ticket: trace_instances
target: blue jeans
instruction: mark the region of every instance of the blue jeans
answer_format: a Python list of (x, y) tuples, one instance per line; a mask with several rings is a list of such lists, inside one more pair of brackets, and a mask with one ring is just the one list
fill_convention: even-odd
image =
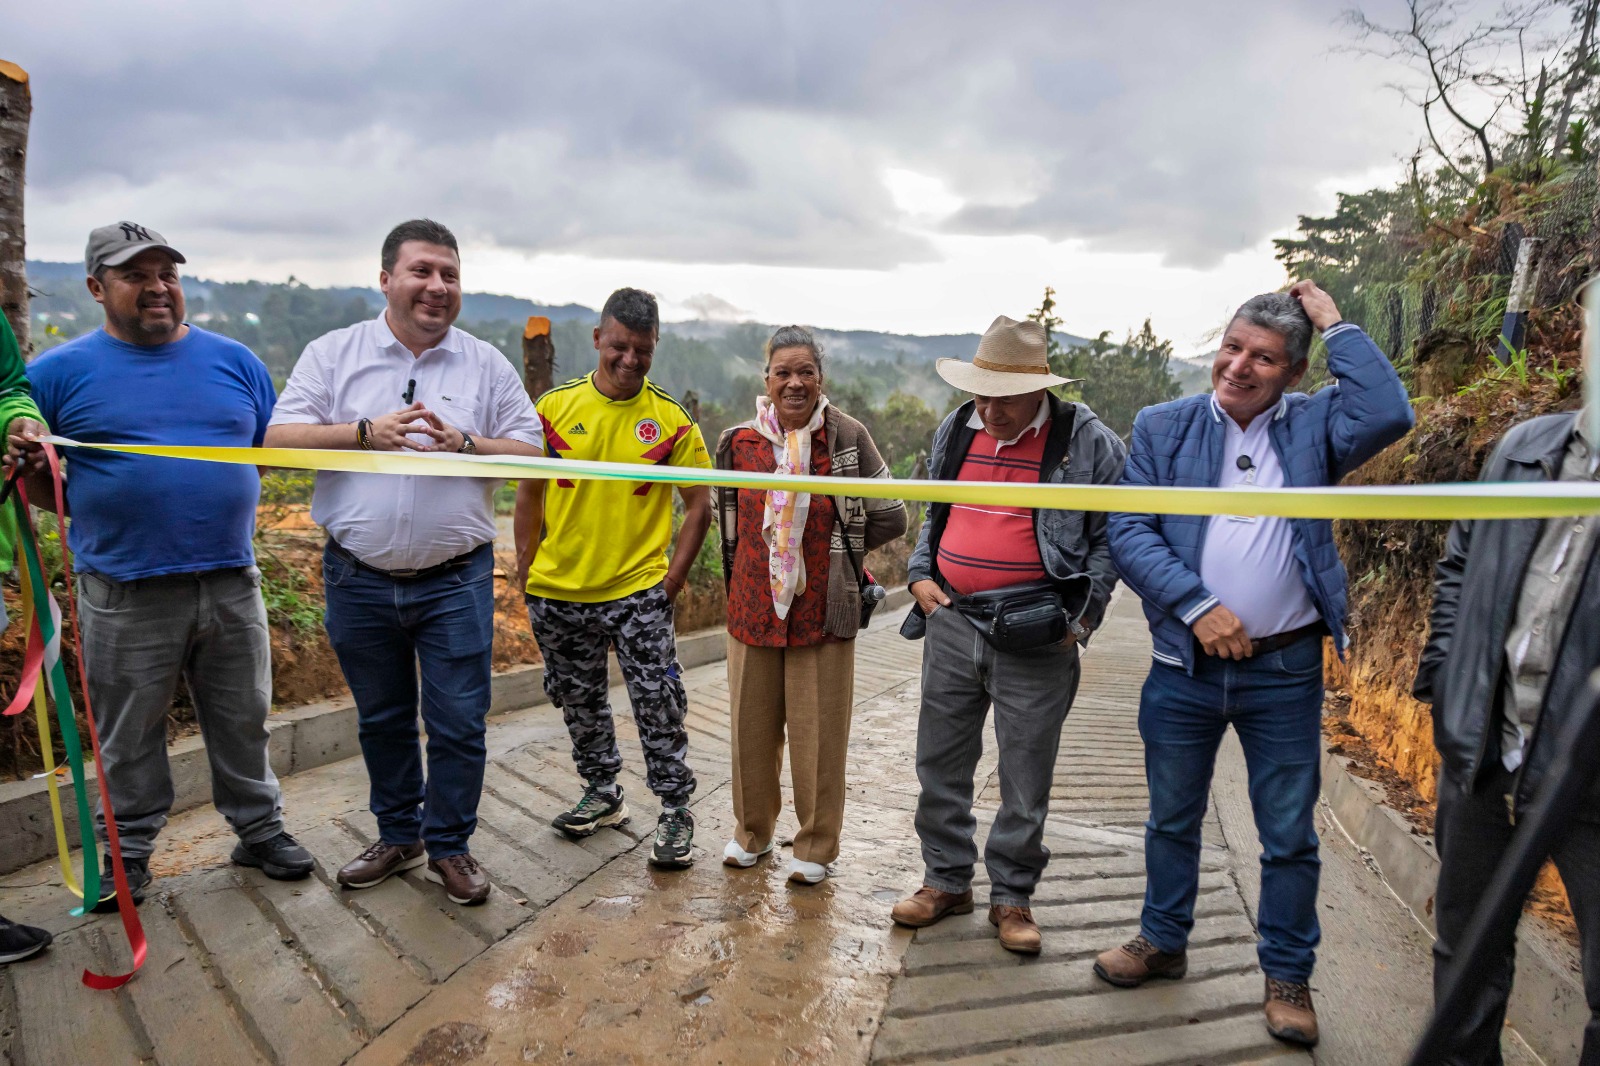
[[(357, 705), (360, 742), (370, 781), (370, 804), (384, 844), (405, 845), (423, 840), (432, 859), (465, 853), (475, 828), (486, 759), (485, 724), (490, 702), (491, 650), (493, 631), (493, 553), (487, 544), (470, 554), (462, 565), (422, 579), (394, 579), (362, 568), (328, 549), (324, 554), (325, 626)], [(421, 720), (427, 734), (426, 782), (419, 741), (419, 672)]]
[(1303, 984), (1310, 980), (1321, 932), (1315, 908), (1321, 866), (1313, 816), (1320, 788), (1322, 680), (1322, 638), (1308, 637), (1275, 652), (1239, 661), (1200, 655), (1192, 678), (1181, 669), (1154, 662), (1142, 691), (1139, 724), (1144, 743), (1151, 809), (1146, 831), (1147, 887), (1140, 932), (1159, 950), (1183, 951), (1193, 924), (1204, 818), (1216, 753), (1226, 727), (1232, 723), (1241, 743), (1248, 768), (1249, 792), (1262, 851), (1258, 958), (1267, 977)]

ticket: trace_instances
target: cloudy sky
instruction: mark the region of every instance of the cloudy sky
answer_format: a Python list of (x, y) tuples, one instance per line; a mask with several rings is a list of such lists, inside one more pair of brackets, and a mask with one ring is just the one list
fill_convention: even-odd
[[(1025, 314), (1053, 284), (1069, 331), (1119, 333), (1145, 318), (1191, 352), (1243, 297), (1284, 284), (1268, 241), (1333, 203), (1333, 193), (1393, 179), (1417, 135), (1412, 118), (1385, 87), (1383, 66), (1334, 50), (1348, 38), (1331, 0), (932, 2), (519, 3), (358, 5), (316, 0), (220, 5), (211, 0), (26, 5), (8, 13), (1, 55), (31, 72), (34, 102), (27, 210), (30, 257), (76, 260), (92, 226), (127, 217), (165, 232), (202, 276), (370, 285), (383, 232), (401, 218), (427, 214), (450, 225), (462, 240), (467, 288), (594, 305), (622, 283), (654, 289), (678, 318), (707, 313), (920, 333), (981, 331), (997, 313)], [(1365, 0), (1369, 14), (1390, 16), (1397, 0)]]

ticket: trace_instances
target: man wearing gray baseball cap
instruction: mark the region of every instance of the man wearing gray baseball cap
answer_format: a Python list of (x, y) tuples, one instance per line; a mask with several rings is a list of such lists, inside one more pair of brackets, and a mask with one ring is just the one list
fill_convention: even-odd
[[(150, 883), (149, 860), (175, 795), (166, 756), (166, 720), (180, 676), (186, 681), (206, 744), (216, 805), (239, 838), (231, 859), (281, 879), (303, 878), (313, 870), (313, 858), (283, 829), (281, 792), (268, 760), (266, 720), (271, 700), (270, 647), (252, 536), (260, 486), (254, 468), (84, 449), (72, 453), (66, 493), (90, 701), (102, 741), (105, 787), (113, 801), (133, 903), (141, 903)], [(29, 365), (28, 376), (38, 407), (53, 431), (81, 442), (248, 447), (261, 444), (276, 395), (264, 364), (244, 344), (187, 324), (178, 266), (187, 260), (158, 233), (130, 221), (94, 229), (86, 249), (87, 288), (106, 313), (104, 326), (47, 352)], [(26, 464), (34, 501), (52, 501), (34, 429), (10, 437), (11, 453)], [(106, 891), (93, 910), (117, 910), (108, 877)], [(103, 808), (96, 815), (101, 839), (106, 839)]]

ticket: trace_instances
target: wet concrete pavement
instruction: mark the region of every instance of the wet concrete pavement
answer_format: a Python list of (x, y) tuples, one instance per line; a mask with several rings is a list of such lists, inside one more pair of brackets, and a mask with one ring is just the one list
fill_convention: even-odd
[[(860, 639), (844, 851), (829, 881), (804, 888), (786, 882), (787, 849), (743, 872), (718, 861), (729, 832), (727, 686), (721, 663), (688, 671), (699, 863), (688, 872), (655, 872), (644, 861), (658, 808), (644, 786), (635, 730), (619, 716), (632, 824), (572, 843), (547, 827), (579, 791), (559, 714), (548, 706), (495, 718), (476, 852), (497, 886), (486, 907), (458, 909), (415, 872), (360, 893), (339, 893), (331, 873), (372, 838), (360, 760), (331, 765), (284, 781), (290, 822), (322, 866), (313, 880), (285, 885), (225, 864), (232, 837), (209, 807), (176, 817), (161, 838), (155, 896), (140, 909), (152, 942), (144, 973), (117, 994), (91, 993), (76, 983), (81, 968), (126, 965), (116, 918), (69, 919), (57, 872), (41, 865), (0, 880), (4, 913), (60, 934), (45, 958), (0, 970), (0, 1063), (482, 1063), (1245, 1062), (1307, 1059), (1264, 1034), (1252, 931), (1254, 848), (1236, 752), (1225, 750), (1212, 803), (1190, 977), (1137, 991), (1113, 990), (1090, 975), (1091, 956), (1134, 932), (1142, 888), (1144, 787), (1134, 711), (1149, 651), (1137, 603), (1123, 596), (1085, 661), (1084, 681), (1064, 736), (1047, 839), (1055, 856), (1036, 900), (1046, 953), (1027, 961), (1000, 950), (982, 910), (912, 935), (887, 921), (888, 906), (921, 882), (912, 818), (916, 789), (913, 760), (921, 646), (897, 637), (898, 615), (882, 619)], [(1399, 1062), (1426, 1009), (1427, 940), (1349, 843), (1331, 839), (1324, 856), (1326, 942), (1316, 988), (1326, 1034), (1319, 1063)], [(992, 734), (980, 769), (980, 806), (992, 811), (998, 800)]]

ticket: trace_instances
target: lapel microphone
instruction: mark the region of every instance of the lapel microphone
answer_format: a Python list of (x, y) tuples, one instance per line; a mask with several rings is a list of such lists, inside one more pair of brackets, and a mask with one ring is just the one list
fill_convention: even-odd
[(1236, 459), (1236, 467), (1242, 471), (1250, 471), (1254, 465), (1250, 455), (1242, 454)]
[(413, 402), (416, 384), (415, 378), (408, 380), (407, 388), (402, 397), (404, 404), (409, 405)]

